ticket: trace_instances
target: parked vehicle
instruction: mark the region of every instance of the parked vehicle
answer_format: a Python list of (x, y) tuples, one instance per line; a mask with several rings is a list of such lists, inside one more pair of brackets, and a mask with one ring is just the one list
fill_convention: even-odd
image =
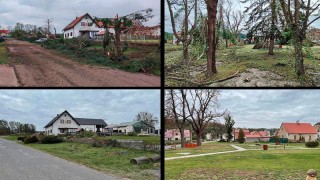
[(38, 40), (35, 41), (37, 42), (44, 42), (48, 40), (47, 38), (41, 38)]
[(0, 42), (4, 42), (5, 40), (6, 39), (2, 36), (0, 36)]

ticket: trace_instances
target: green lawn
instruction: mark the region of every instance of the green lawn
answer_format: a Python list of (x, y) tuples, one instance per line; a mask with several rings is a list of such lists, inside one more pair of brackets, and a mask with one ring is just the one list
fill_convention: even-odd
[[(305, 179), (307, 170), (311, 169), (320, 170), (320, 162), (319, 149), (294, 150), (294, 149), (287, 150), (279, 149), (271, 149), (267, 151), (259, 150), (251, 150), (233, 153), (190, 158), (165, 161), (165, 179), (217, 179), (221, 180), (228, 179), (256, 179), (254, 180), (266, 179), (270, 180)], [(299, 143), (293, 143), (296, 145)]]
[[(202, 80), (211, 81), (219, 80), (230, 76), (239, 71), (239, 73), (246, 72), (247, 69), (254, 68), (264, 71), (270, 71), (280, 75), (286, 79), (284, 80), (299, 82), (305, 86), (312, 86), (308, 75), (299, 79), (295, 73), (294, 66), (295, 61), (293, 48), (289, 46), (285, 46), (281, 49), (277, 48), (274, 50), (275, 56), (268, 56), (268, 49), (257, 49), (259, 50), (252, 49), (253, 45), (247, 45), (243, 46), (236, 46), (233, 48), (221, 48), (217, 50), (218, 74), (208, 79), (205, 75), (205, 71), (192, 81), (198, 81)], [(192, 60), (188, 65), (188, 67), (182, 67), (182, 48), (180, 44), (179, 46), (173, 45), (165, 45), (165, 67), (168, 72), (177, 74), (186, 73), (182, 70), (190, 67), (190, 71), (194, 71), (194, 67), (205, 67), (206, 63), (206, 56), (196, 62), (193, 55), (196, 51), (190, 50), (190, 56)], [(319, 72), (320, 52), (320, 46), (316, 46), (305, 50), (305, 61), (304, 61), (307, 72)], [(166, 86), (178, 86), (182, 83), (171, 79), (166, 79)]]
[(187, 148), (172, 150), (166, 150), (165, 152), (165, 156), (166, 158), (170, 157), (174, 157), (185, 156), (182, 154), (179, 153), (189, 153), (184, 155), (192, 155), (199, 154), (217, 152), (228, 151), (237, 150), (231, 146), (229, 146), (231, 145), (226, 143), (210, 142), (211, 143), (206, 143), (201, 146), (194, 148)]
[(6, 44), (7, 43), (3, 42), (1, 43), (0, 44), (0, 64), (7, 64), (8, 62), (8, 51), (6, 45)]
[[(64, 142), (65, 143), (53, 144), (26, 144), (26, 146), (46, 152), (55, 156), (87, 166), (104, 172), (108, 174), (111, 174), (125, 178), (134, 179), (155, 179), (156, 177), (148, 172), (148, 170), (160, 170), (160, 163), (155, 164), (151, 163), (140, 165), (134, 165), (129, 163), (130, 159), (138, 157), (145, 156), (150, 157), (155, 155), (159, 155), (158, 153), (147, 151), (126, 149), (122, 148), (108, 147), (99, 148), (97, 147), (93, 147), (89, 145), (80, 143), (76, 143)], [(16, 136), (9, 136), (5, 139), (16, 140)]]

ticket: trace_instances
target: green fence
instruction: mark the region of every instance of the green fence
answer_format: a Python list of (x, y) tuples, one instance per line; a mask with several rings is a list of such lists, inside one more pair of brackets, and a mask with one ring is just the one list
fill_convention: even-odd
[[(288, 138), (279, 138), (279, 142), (282, 143), (288, 143)], [(270, 138), (269, 141), (269, 143), (275, 143), (275, 139), (274, 138)]]

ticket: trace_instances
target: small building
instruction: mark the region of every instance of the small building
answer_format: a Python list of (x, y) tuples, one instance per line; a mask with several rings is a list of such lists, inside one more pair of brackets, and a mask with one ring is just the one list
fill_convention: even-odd
[(251, 131), (249, 135), (245, 135), (245, 141), (248, 142), (268, 142), (271, 137), (270, 136), (270, 132), (268, 131)]
[(157, 132), (156, 133), (155, 127), (151, 126), (146, 123), (142, 121), (134, 121), (132, 122), (124, 122), (119, 124), (113, 125), (108, 126), (105, 128), (107, 133), (108, 132), (114, 134), (127, 134), (133, 132), (134, 132), (140, 135), (158, 135), (159, 131)]
[(317, 123), (312, 127), (316, 128), (317, 132), (317, 139), (320, 139), (320, 122)]
[(81, 118), (74, 118), (66, 109), (65, 111), (59, 114), (55, 117), (44, 127), (45, 129), (45, 134), (49, 135), (66, 134), (70, 134), (75, 133), (78, 131), (83, 130), (95, 132), (102, 132), (104, 131), (103, 127), (107, 126), (106, 122), (102, 119)]
[[(238, 141), (238, 137), (240, 129), (235, 129), (233, 133), (233, 139), (234, 141)], [(244, 133), (245, 136), (250, 134), (250, 131), (246, 129), (242, 129)]]
[[(97, 35), (103, 31), (104, 31), (103, 23), (101, 22), (96, 22), (87, 12), (85, 15), (78, 17), (75, 19), (63, 29), (64, 34), (64, 38), (67, 39), (73, 38), (77, 37), (82, 36), (92, 39)], [(114, 28), (110, 27), (112, 28), (109, 28), (110, 33), (114, 33)]]
[[(168, 141), (174, 140), (176, 141), (181, 140), (181, 134), (179, 130), (180, 129), (169, 129), (171, 130), (167, 130), (165, 133), (165, 140)], [(190, 130), (184, 130), (184, 137), (186, 141), (190, 141), (191, 139), (191, 135)]]
[(1, 30), (0, 31), (0, 36), (7, 36), (11, 33), (9, 32), (11, 31), (3, 29)]
[(298, 122), (294, 123), (282, 123), (280, 128), (278, 132), (278, 136), (281, 138), (288, 138), (289, 142), (291, 141), (295, 142), (302, 141), (308, 142), (317, 140), (318, 133), (315, 127), (314, 127), (309, 123), (303, 123)]

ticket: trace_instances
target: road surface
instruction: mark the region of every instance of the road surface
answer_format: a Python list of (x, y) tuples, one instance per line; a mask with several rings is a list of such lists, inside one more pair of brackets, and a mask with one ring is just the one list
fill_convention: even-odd
[(67, 180), (106, 180), (121, 179), (116, 177), (107, 175), (95, 170), (88, 168), (84, 166), (67, 161), (50, 155), (24, 146), (11, 141), (0, 138), (0, 179), (3, 180)]
[(6, 41), (9, 52), (10, 58), (9, 60), (10, 66), (14, 67), (15, 72), (20, 86), (25, 87), (161, 87), (160, 77), (156, 76), (139, 73), (133, 73), (112, 69), (108, 67), (94, 66), (85, 65), (58, 54), (54, 51), (43, 48), (35, 44), (28, 43), (28, 42), (11, 39)]

